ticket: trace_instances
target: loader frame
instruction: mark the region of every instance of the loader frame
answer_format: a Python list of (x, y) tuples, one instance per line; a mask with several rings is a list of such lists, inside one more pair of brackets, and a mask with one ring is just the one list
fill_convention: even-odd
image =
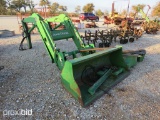
[[(23, 43), (26, 38), (27, 40), (29, 49), (33, 48), (32, 47), (31, 38), (31, 31), (35, 28), (37, 28), (39, 32), (47, 50), (52, 62), (55, 63), (61, 72), (61, 83), (72, 95), (76, 99), (83, 105), (81, 106), (87, 106), (104, 94), (114, 86), (128, 76), (130, 72), (129, 68), (137, 64), (137, 60), (142, 61), (144, 57), (144, 54), (139, 56), (139, 52), (130, 52), (126, 52), (125, 55), (122, 52), (122, 46), (116, 46), (96, 53), (97, 48), (94, 47), (94, 44), (85, 45), (80, 35), (77, 30), (72, 23), (72, 22), (68, 16), (64, 14), (61, 14), (58, 16), (46, 19), (43, 19), (38, 13), (33, 13), (31, 16), (22, 20), (23, 32), (23, 38), (19, 49), (23, 51)], [(62, 51), (56, 47), (55, 41), (65, 39), (70, 39), (71, 37), (77, 48), (77, 50), (69, 51), (71, 52)], [(32, 27), (29, 29), (27, 25), (28, 23), (32, 23)], [(74, 58), (67, 61), (67, 56), (71, 56)], [(81, 53), (81, 57), (77, 57), (77, 53)]]
[[(62, 69), (66, 60), (66, 56), (73, 56), (73, 58), (76, 58), (76, 54), (79, 53), (80, 53), (79, 50), (85, 50), (83, 49), (93, 48), (94, 46), (93, 44), (87, 45), (84, 44), (77, 30), (74, 26), (71, 20), (67, 15), (63, 14), (61, 14), (58, 16), (46, 19), (43, 19), (39, 14), (35, 13), (33, 13), (30, 17), (26, 18), (25, 18), (20, 22), (22, 22), (23, 30), (23, 38), (20, 46), (20, 50), (23, 50), (22, 44), (25, 38), (26, 39), (27, 39), (28, 44), (28, 48), (30, 49), (32, 48), (31, 37), (31, 32), (36, 28), (37, 28), (39, 33), (40, 33), (42, 39), (48, 52), (52, 62), (57, 64), (58, 67), (61, 71)], [(62, 53), (59, 48), (58, 50), (54, 41), (56, 41), (64, 39), (69, 40), (67, 39), (72, 38), (78, 50), (73, 51), (69, 52), (63, 51)], [(29, 29), (27, 25), (27, 23), (32, 23), (32, 27)], [(81, 52), (81, 54), (84, 55), (91, 53), (91, 52)], [(61, 27), (62, 26), (64, 26), (64, 29), (59, 29), (61, 30), (57, 29)], [(52, 23), (53, 24), (56, 23), (54, 27), (52, 27)], [(91, 51), (93, 52), (95, 51)]]

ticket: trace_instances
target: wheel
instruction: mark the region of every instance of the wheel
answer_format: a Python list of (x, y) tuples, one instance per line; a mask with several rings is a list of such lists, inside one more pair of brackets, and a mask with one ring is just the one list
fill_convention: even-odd
[(129, 40), (129, 42), (134, 42), (134, 38), (132, 36)]
[(146, 29), (146, 33), (149, 34), (151, 34), (150, 29)]
[(87, 17), (86, 21), (89, 22), (89, 19)]
[(107, 43), (104, 43), (105, 48), (106, 47), (109, 47), (111, 45), (108, 41)]
[(120, 44), (124, 44), (124, 39), (120, 39)]
[(100, 20), (98, 18), (94, 21), (98, 22)]
[(121, 39), (120, 40), (120, 44), (124, 44), (128, 43), (128, 39), (123, 39), (125, 38)]
[(128, 39), (124, 39), (124, 44), (128, 43)]
[(103, 48), (103, 43), (99, 43), (99, 48)]

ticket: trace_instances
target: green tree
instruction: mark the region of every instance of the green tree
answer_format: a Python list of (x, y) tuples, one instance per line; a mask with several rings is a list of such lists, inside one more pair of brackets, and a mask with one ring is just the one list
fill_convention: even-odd
[(93, 3), (89, 3), (87, 4), (83, 7), (83, 11), (86, 12), (93, 12), (94, 8), (94, 4)]
[(96, 15), (100, 17), (105, 14), (99, 9), (96, 11), (95, 10)]
[(0, 3), (0, 15), (2, 15), (6, 14), (6, 1), (5, 0), (1, 0)]
[(81, 6), (77, 5), (79, 6), (76, 6), (75, 11), (77, 13), (79, 13), (81, 10)]
[(55, 2), (51, 5), (50, 10), (50, 11), (53, 15), (54, 14), (58, 12), (59, 4), (56, 2)]
[(160, 17), (160, 2), (159, 2), (155, 5), (157, 6), (154, 6), (152, 11), (151, 14), (152, 16), (156, 16)]

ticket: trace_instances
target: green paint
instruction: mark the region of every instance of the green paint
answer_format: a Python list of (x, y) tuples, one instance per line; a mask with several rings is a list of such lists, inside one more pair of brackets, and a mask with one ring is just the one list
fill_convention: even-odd
[[(63, 14), (61, 14), (58, 16), (47, 19), (44, 20), (39, 14), (33, 13), (31, 16), (22, 20), (22, 24), (24, 32), (24, 36), (27, 39), (29, 48), (32, 49), (31, 37), (30, 32), (35, 28), (37, 28), (39, 32), (50, 57), (53, 63), (54, 61), (58, 67), (61, 71), (61, 81), (63, 85), (73, 96), (76, 99), (83, 105), (81, 106), (86, 106), (90, 104), (109, 90), (129, 75), (129, 68), (136, 64), (137, 60), (142, 62), (144, 56), (122, 55), (122, 47), (120, 46), (99, 52), (94, 51), (90, 52), (81, 52), (82, 57), (77, 58), (77, 53), (81, 53), (78, 51), (91, 48), (95, 48), (93, 44), (88, 45), (84, 45), (78, 32), (72, 23), (69, 17)], [(75, 44), (78, 50), (67, 52), (65, 51), (61, 52), (59, 48), (58, 50), (54, 41), (63, 39), (71, 38)], [(101, 69), (108, 68), (105, 66), (114, 66), (120, 69), (111, 73), (112, 70), (105, 69), (103, 73)], [(51, 27), (50, 22), (59, 22), (59, 24), (54, 28)], [(87, 71), (84, 72), (86, 66), (90, 66), (91, 71), (87, 72)], [(74, 58), (71, 60), (67, 60), (65, 56), (71, 56)], [(56, 29), (63, 25), (65, 26), (65, 29), (61, 30)], [(29, 30), (27, 23), (32, 23), (33, 25)], [(94, 82), (92, 76), (96, 76), (96, 80)], [(110, 74), (114, 75), (115, 77), (110, 77)]]
[(111, 75), (112, 71), (111, 69), (107, 70), (106, 70), (104, 74), (101, 78), (97, 80), (98, 81), (94, 83), (88, 90), (88, 91), (92, 96), (96, 91), (104, 82), (107, 78)]
[[(62, 70), (65, 60), (66, 60), (64, 55), (68, 53), (64, 51), (62, 52), (56, 48), (56, 43), (55, 45), (54, 41), (71, 38), (74, 42), (76, 45), (78, 50), (90, 48), (93, 48), (93, 45), (84, 46), (83, 41), (82, 42), (80, 35), (74, 26), (72, 22), (69, 17), (64, 14), (61, 14), (58, 16), (50, 18), (44, 20), (39, 14), (35, 13), (34, 12), (31, 16), (22, 20), (22, 24), (24, 32), (24, 36), (25, 36), (28, 42), (28, 45), (30, 49), (32, 48), (31, 37), (30, 32), (35, 28), (37, 28), (40, 34), (45, 46), (52, 61), (53, 62), (55, 62), (60, 70)], [(54, 29), (49, 23), (51, 22), (59, 22), (59, 26), (58, 24)], [(74, 59), (76, 57), (76, 53), (79, 53), (77, 52), (71, 51), (69, 55), (72, 55)], [(33, 25), (30, 31), (27, 25), (28, 23), (32, 23)], [(66, 26), (65, 27), (65, 29), (61, 30), (56, 30), (62, 25)], [(90, 53), (87, 52), (83, 52), (82, 55), (86, 55)]]
[[(125, 62), (122, 55), (122, 47), (118, 46), (117, 47), (107, 50), (99, 52), (85, 56), (78, 58), (66, 61), (61, 74), (62, 82), (66, 89), (77, 99), (81, 102), (83, 106), (87, 106), (105, 93), (104, 91), (108, 91), (112, 87), (122, 80), (129, 74), (128, 67)], [(104, 76), (106, 77), (100, 76), (103, 78), (96, 79), (99, 81), (95, 82), (95, 85), (92, 90), (88, 90), (91, 89), (91, 85), (84, 83), (85, 79), (87, 81), (91, 81), (85, 76), (84, 75), (84, 80), (83, 82), (81, 78), (83, 71), (87, 65), (90, 65), (94, 67), (97, 73), (105, 66), (111, 65), (112, 66), (116, 66), (124, 69), (124, 72), (117, 75), (117, 77), (108, 77), (107, 72)], [(81, 92), (75, 92), (75, 88), (71, 88), (75, 86), (76, 86), (76, 91), (77, 89)], [(91, 77), (94, 74), (90, 74)], [(68, 76), (72, 76), (71, 78)], [(87, 92), (90, 91), (91, 93)]]

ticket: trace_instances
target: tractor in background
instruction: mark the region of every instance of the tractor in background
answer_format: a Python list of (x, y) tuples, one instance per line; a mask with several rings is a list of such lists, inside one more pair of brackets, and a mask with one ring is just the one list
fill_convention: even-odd
[(125, 18), (124, 16), (120, 16), (118, 12), (115, 11), (114, 2), (112, 4), (112, 11), (111, 9), (112, 12), (108, 15), (110, 16), (104, 16), (104, 24), (110, 24), (114, 23), (116, 25), (120, 25), (121, 23), (124, 19), (128, 20), (128, 24), (131, 24), (133, 22), (133, 18), (129, 17), (128, 18), (126, 14)]

